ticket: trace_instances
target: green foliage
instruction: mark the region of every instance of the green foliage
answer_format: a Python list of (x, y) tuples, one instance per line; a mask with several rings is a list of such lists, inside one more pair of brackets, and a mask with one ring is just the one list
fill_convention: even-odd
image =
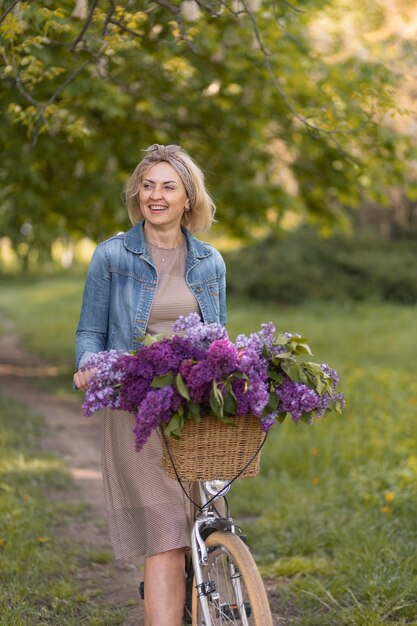
[(378, 300), (414, 305), (417, 301), (417, 267), (415, 261), (416, 237), (399, 237), (391, 241), (371, 233), (358, 233), (353, 236), (337, 235), (330, 238), (319, 238), (310, 229), (303, 229), (280, 238), (270, 237), (252, 246), (225, 255), (228, 271), (228, 290), (230, 294), (289, 305), (311, 300), (334, 301), (355, 301)]
[(39, 444), (44, 426), (40, 418), (30, 414), (20, 405), (8, 398), (0, 399), (0, 585), (2, 592), (0, 596), (0, 623), (5, 625), (26, 626), (30, 624), (58, 624), (73, 626), (80, 624), (123, 624), (124, 607), (111, 606), (100, 597), (100, 574), (97, 570), (88, 581), (79, 576), (80, 571), (88, 562), (103, 563), (107, 561), (104, 550), (86, 556), (76, 541), (67, 542), (60, 531), (83, 515), (84, 507), (65, 502), (64, 498), (71, 484), (67, 469), (62, 461), (55, 457), (39, 452)]
[(358, 205), (364, 198), (385, 202), (388, 188), (398, 185), (406, 192), (409, 187), (405, 165), (416, 151), (412, 139), (387, 125), (386, 114), (395, 109), (393, 95), (399, 79), (388, 63), (376, 60), (384, 44), (375, 47), (371, 62), (363, 62), (360, 56), (348, 54), (339, 64), (329, 63), (316, 40), (322, 18), (328, 16), (335, 32), (341, 8), (356, 18), (356, 8), (338, 0), (330, 2), (302, 2), (302, 12), (289, 3), (264, 0), (253, 13), (244, 2), (239, 17), (231, 11), (202, 10), (193, 18), (179, 13), (180, 2), (96, 3), (91, 16), (81, 20), (74, 12), (74, 0), (63, 0), (58, 6), (50, 0), (42, 3), (20, 2), (13, 11), (9, 1), (0, 3), (4, 12), (0, 27), (0, 49), (5, 62), (0, 75), (3, 84), (0, 99), (3, 152), (0, 164), (0, 226), (17, 247), (20, 243), (45, 251), (56, 236), (79, 238), (86, 234), (98, 240), (127, 227), (127, 215), (119, 200), (123, 183), (141, 157), (140, 150), (152, 143), (180, 143), (203, 165), (224, 227), (241, 236), (251, 237), (255, 225), (275, 229), (283, 214), (291, 210), (317, 223), (333, 224), (345, 219), (345, 207)]

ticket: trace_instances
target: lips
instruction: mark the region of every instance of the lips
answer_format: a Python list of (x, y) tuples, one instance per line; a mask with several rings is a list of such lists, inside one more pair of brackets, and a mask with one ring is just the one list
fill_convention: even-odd
[(152, 211), (158, 212), (159, 211), (163, 211), (167, 209), (167, 207), (159, 205), (149, 205), (149, 209)]

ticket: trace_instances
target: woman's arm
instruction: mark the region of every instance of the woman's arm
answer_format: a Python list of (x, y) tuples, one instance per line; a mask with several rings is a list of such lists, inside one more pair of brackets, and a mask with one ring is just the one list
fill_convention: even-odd
[(80, 318), (76, 333), (76, 369), (79, 370), (88, 360), (92, 354), (105, 350), (107, 345), (109, 312), (110, 302), (111, 280), (110, 265), (105, 246), (99, 244), (94, 253), (88, 271), (84, 291)]

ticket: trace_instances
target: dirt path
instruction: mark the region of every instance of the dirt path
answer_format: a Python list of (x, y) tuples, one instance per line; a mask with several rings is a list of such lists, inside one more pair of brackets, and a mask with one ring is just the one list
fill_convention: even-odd
[[(71, 525), (68, 530), (69, 535), (82, 542), (88, 549), (97, 550), (108, 548), (109, 543), (106, 523), (104, 517), (104, 505), (100, 466), (100, 420), (96, 417), (88, 419), (83, 416), (81, 410), (82, 396), (74, 392), (73, 396), (62, 398), (52, 396), (39, 390), (34, 383), (34, 379), (44, 376), (52, 376), (56, 374), (56, 368), (25, 352), (18, 344), (12, 325), (1, 320), (0, 349), (0, 391), (2, 395), (11, 396), (45, 418), (48, 427), (42, 442), (43, 448), (64, 458), (74, 479), (76, 490), (68, 497), (88, 503), (89, 509), (87, 518)], [(109, 567), (111, 571), (109, 577), (103, 577), (104, 590), (107, 600), (119, 606), (138, 599), (138, 585), (142, 577), (138, 570), (139, 564), (114, 562)], [(123, 626), (142, 626), (143, 622), (141, 607), (139, 602), (130, 608)], [(96, 577), (97, 571), (92, 570), (81, 573), (85, 577)]]

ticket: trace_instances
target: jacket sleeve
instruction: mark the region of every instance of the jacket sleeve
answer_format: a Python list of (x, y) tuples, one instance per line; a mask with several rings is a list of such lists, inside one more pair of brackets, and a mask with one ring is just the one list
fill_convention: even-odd
[(220, 322), (222, 325), (226, 325), (227, 318), (226, 309), (226, 267), (223, 259), (220, 254), (219, 282), (219, 304)]
[(80, 317), (76, 333), (76, 366), (77, 370), (85, 364), (92, 354), (105, 350), (107, 345), (111, 282), (110, 263), (104, 246), (99, 244), (94, 253), (87, 274)]

